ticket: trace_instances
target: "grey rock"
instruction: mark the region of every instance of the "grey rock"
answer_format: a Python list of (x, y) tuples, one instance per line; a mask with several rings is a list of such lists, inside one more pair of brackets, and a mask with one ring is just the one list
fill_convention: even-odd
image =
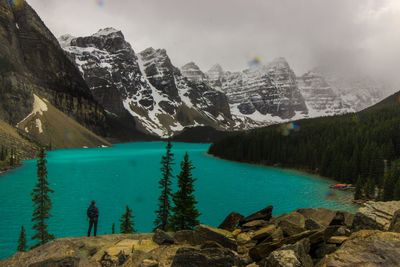
[(293, 244), (305, 238), (307, 238), (314, 235), (315, 234), (319, 232), (317, 231), (306, 231), (299, 234), (284, 238), (284, 239), (278, 241), (268, 242), (263, 242), (250, 249), (249, 254), (253, 260), (257, 262), (269, 256), (270, 253), (280, 248), (285, 245)]
[(240, 225), (243, 225), (249, 222), (258, 220), (269, 221), (272, 217), (272, 212), (273, 208), (270, 204), (269, 206), (246, 217), (242, 220), (240, 221)]
[(189, 266), (196, 267), (206, 267), (210, 266), (223, 267), (229, 267), (233, 266), (238, 265), (240, 260), (233, 252), (228, 249), (224, 248), (208, 248), (204, 249), (188, 248), (180, 248), (176, 253), (171, 266), (174, 267), (185, 267)]
[(329, 225), (339, 225), (349, 227), (351, 227), (353, 223), (355, 215), (351, 213), (342, 211), (338, 211), (335, 216), (332, 220)]
[(327, 244), (323, 242), (311, 248), (310, 254), (312, 258), (317, 260), (317, 261), (321, 259), (327, 255), (332, 253), (336, 251), (339, 248), (334, 244)]
[(305, 218), (301, 213), (297, 212), (293, 212), (288, 214), (277, 217), (274, 221), (275, 224), (281, 228), (285, 236), (291, 236), (305, 231)]
[(322, 208), (308, 208), (304, 209), (299, 209), (295, 211), (303, 215), (305, 219), (310, 219), (322, 226), (327, 227), (331, 223), (335, 216), (336, 216), (337, 212), (333, 210)]
[(389, 231), (398, 232), (400, 233), (400, 210), (397, 210), (394, 214), (389, 227)]
[(244, 216), (236, 212), (231, 212), (218, 227), (219, 228), (226, 230), (231, 231), (235, 230), (239, 223), (244, 217)]
[(302, 266), (294, 251), (289, 249), (287, 250), (277, 250), (271, 253), (268, 257), (263, 265), (263, 266), (278, 267), (300, 267)]
[(196, 231), (192, 230), (183, 230), (175, 232), (174, 236), (173, 236), (177, 243), (184, 244), (189, 244), (194, 246), (203, 244), (208, 240), (202, 236)]
[(400, 201), (378, 202), (368, 201), (370, 202), (365, 203), (364, 206), (359, 209), (354, 218), (353, 225), (354, 230), (368, 229), (375, 230), (388, 230), (391, 222), (396, 211), (400, 209)]
[(235, 239), (231, 232), (221, 229), (215, 228), (208, 226), (204, 225), (200, 225), (196, 227), (196, 232), (203, 240), (213, 241), (218, 243), (224, 247), (227, 248), (234, 250), (237, 250), (237, 244)]
[(244, 223), (241, 227), (242, 231), (246, 231), (258, 229), (262, 227), (267, 225), (268, 224), (267, 221), (263, 220), (253, 220), (255, 221), (250, 221), (246, 223)]
[(154, 234), (153, 236), (153, 240), (156, 244), (161, 245), (170, 245), (175, 243), (175, 241), (173, 237), (172, 237), (167, 233), (159, 229), (157, 229)]
[(312, 267), (313, 263), (311, 258), (309, 254), (310, 246), (309, 240), (306, 238), (294, 244), (284, 246), (277, 250), (271, 253), (265, 261), (265, 266), (278, 267), (295, 266)]
[(315, 230), (323, 228), (323, 226), (317, 222), (312, 219), (309, 218), (305, 220), (305, 228), (308, 230)]
[(352, 266), (400, 266), (400, 233), (386, 232), (367, 230), (363, 230), (353, 234), (337, 251), (325, 257), (317, 266), (324, 267), (333, 266), (337, 267)]

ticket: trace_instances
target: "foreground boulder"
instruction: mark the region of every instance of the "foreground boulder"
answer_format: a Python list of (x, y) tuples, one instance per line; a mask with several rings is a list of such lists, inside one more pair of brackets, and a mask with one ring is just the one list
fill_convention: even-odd
[(370, 229), (371, 230), (389, 230), (390, 225), (396, 211), (400, 210), (400, 201), (378, 202), (368, 201), (370, 202), (365, 203), (364, 207), (360, 208), (356, 214), (354, 218), (353, 225), (354, 230)]
[(347, 241), (346, 240), (343, 244), (337, 251), (325, 257), (318, 265), (320, 267), (324, 267), (333, 266), (337, 267), (346, 266), (400, 266), (400, 233), (385, 232), (368, 230), (363, 230), (353, 234)]
[[(400, 266), (400, 233), (377, 230), (362, 230), (357, 232), (349, 225), (387, 228), (392, 231), (398, 231), (400, 220), (400, 210), (388, 215), (388, 208), (372, 212), (365, 212), (365, 206), (360, 210), (357, 220), (351, 213), (321, 209), (302, 209), (273, 218), (267, 214), (273, 209), (266, 208), (247, 217), (248, 221), (244, 223), (245, 218), (238, 222), (239, 217), (233, 213), (228, 216), (226, 227), (234, 230), (230, 231), (205, 225), (199, 225), (193, 230), (186, 230), (168, 233), (159, 230), (152, 234), (112, 235), (93, 238), (69, 238), (59, 239), (25, 253), (18, 253), (6, 261), (0, 262), (0, 266), (54, 267), (79, 267), (138, 266), (142, 267), (191, 266), (197, 267), (220, 266), (260, 266), (283, 267), (289, 266), (310, 267), (315, 265), (326, 266)], [(392, 207), (394, 203), (369, 203), (366, 207), (371, 210), (371, 207), (385, 206)], [(366, 214), (381, 214), (375, 218)]]
[(238, 225), (240, 221), (244, 219), (244, 216), (238, 213), (234, 212), (233, 212), (229, 214), (219, 226), (218, 228), (226, 230), (231, 231), (235, 230)]
[(244, 218), (240, 221), (240, 225), (242, 225), (252, 221), (258, 220), (269, 221), (272, 217), (273, 206), (270, 205), (265, 208), (250, 215)]
[(119, 235), (99, 236), (95, 238), (66, 238), (58, 239), (36, 248), (26, 253), (18, 253), (5, 261), (0, 263), (0, 266), (27, 266), (31, 267), (42, 266), (100, 266), (100, 261), (103, 260), (111, 263), (115, 263), (119, 262), (118, 255), (122, 253), (130, 255), (134, 251), (150, 251), (158, 246), (153, 243), (149, 234), (137, 234), (135, 235)]
[(302, 240), (303, 239), (313, 236), (319, 232), (317, 231), (306, 231), (304, 232), (299, 234), (284, 238), (284, 239), (277, 241), (265, 241), (253, 247), (249, 252), (250, 257), (255, 261), (257, 262), (263, 259), (268, 257), (272, 252), (284, 246), (284, 245), (288, 245), (293, 244)]
[(306, 221), (304, 216), (298, 212), (293, 212), (288, 214), (279, 217), (274, 220), (274, 223), (281, 228), (285, 236), (290, 236), (295, 235), (301, 233), (305, 231), (305, 221)]
[(217, 243), (226, 248), (232, 249), (233, 250), (237, 250), (237, 244), (235, 239), (232, 233), (228, 231), (204, 225), (198, 225), (196, 229), (197, 234), (204, 240), (211, 241), (213, 241)]
[(152, 239), (156, 244), (161, 245), (170, 245), (175, 243), (175, 239), (165, 232), (159, 229), (157, 229), (154, 234)]
[(302, 215), (305, 219), (306, 220), (312, 221), (323, 227), (325, 227), (329, 226), (333, 219), (336, 215), (337, 212), (335, 211), (323, 208), (307, 208), (305, 209), (298, 209), (296, 212)]
[(240, 266), (240, 260), (235, 253), (228, 249), (220, 247), (212, 247), (210, 248), (204, 248), (200, 249), (194, 248), (182, 248), (177, 251), (172, 263), (171, 267), (188, 267), (186, 266), (195, 267), (204, 267), (208, 266), (223, 267)]
[(397, 211), (396, 211), (392, 219), (391, 223), (389, 227), (389, 231), (398, 232), (400, 233), (400, 210), (399, 210)]
[(286, 245), (275, 251), (271, 253), (265, 261), (263, 266), (280, 267), (296, 266), (309, 267), (313, 267), (313, 262), (309, 254), (310, 246), (310, 241), (306, 238), (294, 244), (290, 245)]

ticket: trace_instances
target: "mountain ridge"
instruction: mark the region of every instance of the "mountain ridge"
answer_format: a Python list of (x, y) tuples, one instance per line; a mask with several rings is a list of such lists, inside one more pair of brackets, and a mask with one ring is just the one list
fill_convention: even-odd
[[(173, 65), (164, 49), (148, 48), (139, 53), (135, 53), (120, 31), (114, 30), (109, 34), (110, 30), (100, 30), (103, 34), (96, 33), (90, 36), (74, 38), (67, 36), (62, 36), (59, 40), (79, 68), (82, 74), (88, 83), (96, 99), (106, 108), (110, 105), (110, 97), (99, 97), (99, 91), (114, 95), (111, 102), (114, 106), (108, 109), (118, 116), (123, 112), (128, 112), (137, 123), (137, 128), (144, 132), (166, 137), (183, 130), (184, 127), (203, 125), (211, 125), (216, 128), (229, 128), (232, 121), (227, 102), (223, 94), (214, 90), (203, 83), (192, 82), (182, 76), (181, 71)], [(120, 107), (112, 109), (116, 105)], [(124, 55), (120, 56), (123, 50)]]

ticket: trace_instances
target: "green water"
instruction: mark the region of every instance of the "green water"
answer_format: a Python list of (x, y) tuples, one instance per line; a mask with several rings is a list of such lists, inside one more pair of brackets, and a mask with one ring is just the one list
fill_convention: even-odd
[[(73, 236), (84, 236), (87, 229), (86, 209), (91, 199), (96, 200), (100, 211), (99, 234), (110, 233), (113, 222), (119, 230), (119, 219), (127, 205), (134, 209), (135, 226), (138, 231), (151, 231), (153, 227), (154, 213), (159, 192), (158, 185), (160, 162), (161, 155), (164, 153), (165, 143), (159, 142), (143, 142), (116, 145), (111, 148), (58, 150), (48, 153), (48, 176), (51, 187), (56, 191), (52, 195), (53, 205), (52, 216), (49, 222), (50, 231), (58, 237)], [(302, 207), (323, 207), (353, 211), (356, 208), (347, 201), (350, 196), (343, 192), (337, 192), (335, 197), (327, 197), (331, 181), (297, 172), (225, 161), (206, 155), (209, 145), (204, 144), (174, 143), (173, 151), (175, 155), (175, 173), (177, 174), (180, 161), (187, 150), (195, 166), (194, 175), (197, 179), (195, 186), (199, 209), (202, 214), (200, 222), (217, 226), (231, 210), (247, 214), (273, 204), (275, 216)], [(22, 167), (0, 176), (0, 259), (15, 253), (20, 226), (24, 225), (27, 229), (28, 238), (32, 236), (31, 223), (32, 204), (30, 194), (36, 180), (36, 160), (25, 161)]]

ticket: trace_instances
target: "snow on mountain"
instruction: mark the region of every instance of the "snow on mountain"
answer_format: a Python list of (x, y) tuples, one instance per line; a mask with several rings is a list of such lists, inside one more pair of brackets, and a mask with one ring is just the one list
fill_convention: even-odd
[(181, 67), (181, 74), (189, 80), (195, 82), (200, 82), (205, 81), (205, 75), (200, 69), (194, 62), (191, 62)]
[(290, 68), (286, 60), (282, 58), (278, 58), (266, 66), (262, 65), (239, 72), (224, 72), (219, 65), (215, 65), (206, 73), (210, 84), (226, 93), (228, 97), (232, 112), (236, 116), (246, 117), (265, 124), (287, 120), (292, 118), (298, 114), (307, 114), (307, 108), (303, 98), (297, 86), (295, 74)]
[(313, 73), (323, 78), (328, 85), (336, 95), (340, 97), (345, 105), (350, 107), (354, 111), (359, 111), (375, 104), (396, 91), (394, 89), (389, 87), (382, 81), (372, 76), (350, 73), (344, 73), (336, 70), (334, 71), (327, 67), (319, 67), (312, 70)]
[(305, 74), (297, 79), (298, 86), (305, 100), (309, 113), (309, 117), (329, 116), (347, 113), (356, 111), (339, 96), (325, 80), (324, 77), (317, 73), (310, 71)]
[(222, 130), (248, 129), (303, 118), (334, 115), (357, 111), (373, 104), (387, 96), (381, 84), (370, 79), (346, 78), (328, 72), (324, 69), (315, 69), (297, 78), (285, 58), (278, 58), (265, 65), (261, 64), (239, 72), (224, 71), (218, 63), (205, 73), (192, 61), (179, 69), (174, 66), (164, 49), (149, 48), (136, 54), (121, 32), (112, 28), (105, 28), (90, 36), (76, 38), (67, 34), (58, 39), (61, 45), (78, 67), (96, 99), (109, 112), (121, 117), (133, 117), (137, 128), (142, 131), (164, 137), (173, 135), (187, 127), (206, 125)]
[(90, 36), (74, 38), (68, 35), (60, 37), (59, 41), (78, 67), (89, 86), (96, 100), (105, 107), (107, 111), (123, 118), (127, 113), (137, 121), (137, 128), (145, 132), (165, 137), (173, 135), (187, 127), (202, 125), (212, 126), (219, 129), (229, 129), (233, 122), (231, 116), (228, 102), (226, 96), (200, 81), (191, 81), (183, 76), (178, 68), (173, 66), (165, 50), (149, 48), (140, 53), (136, 54), (121, 32), (112, 28), (106, 28)]

